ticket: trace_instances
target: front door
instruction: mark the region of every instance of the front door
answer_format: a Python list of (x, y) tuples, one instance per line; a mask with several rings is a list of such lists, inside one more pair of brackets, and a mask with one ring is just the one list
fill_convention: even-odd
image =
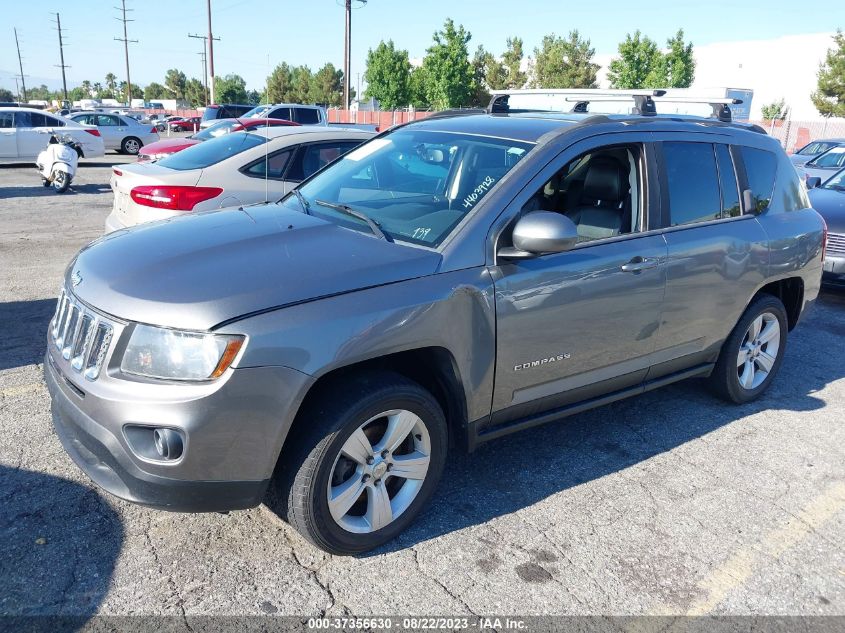
[(564, 153), (558, 170), (523, 207), (523, 214), (538, 209), (564, 213), (577, 225), (581, 242), (570, 251), (521, 260), (499, 261), (494, 271), (497, 323), (497, 360), (492, 424), (524, 419), (569, 404), (640, 384), (649, 369), (659, 327), (665, 284), (666, 242), (661, 234), (648, 231), (649, 202), (643, 184), (647, 179), (646, 145), (627, 143)]
[(14, 111), (0, 111), (0, 159), (11, 160), (17, 158), (17, 149), (16, 130), (14, 124)]

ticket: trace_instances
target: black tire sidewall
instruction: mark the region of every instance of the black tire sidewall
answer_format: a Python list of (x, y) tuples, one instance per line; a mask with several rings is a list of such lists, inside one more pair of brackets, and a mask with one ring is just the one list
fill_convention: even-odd
[[(771, 295), (763, 295), (752, 302), (724, 345), (717, 367), (717, 380), (722, 383), (719, 390), (724, 392), (725, 396), (737, 403), (744, 403), (753, 401), (763, 394), (777, 375), (784, 358), (786, 349), (788, 326), (787, 317), (783, 304), (778, 298)], [(752, 321), (767, 312), (772, 314), (777, 318), (780, 328), (780, 343), (777, 357), (770, 372), (764, 381), (756, 388), (749, 390), (740, 385), (736, 364), (736, 360), (741, 344)]]
[[(393, 539), (409, 526), (433, 495), (445, 465), (448, 446), (448, 434), (444, 416), (435, 399), (423, 389), (407, 380), (405, 385), (396, 385), (393, 394), (386, 397), (365, 397), (356, 405), (347, 410), (342, 418), (338, 419), (330, 435), (313, 450), (310, 456), (316, 457), (314, 469), (309, 478), (306, 495), (307, 522), (312, 529), (312, 534), (308, 535), (319, 546), (334, 553), (346, 554), (365, 552)], [(326, 492), (335, 460), (346, 440), (365, 421), (383, 412), (392, 409), (405, 409), (414, 413), (426, 424), (431, 442), (431, 459), (427, 477), (413, 502), (400, 516), (387, 526), (378, 531), (367, 534), (350, 533), (337, 524), (331, 516)], [(290, 494), (302, 493), (300, 482), (295, 481)], [(300, 480), (301, 470), (296, 479)]]

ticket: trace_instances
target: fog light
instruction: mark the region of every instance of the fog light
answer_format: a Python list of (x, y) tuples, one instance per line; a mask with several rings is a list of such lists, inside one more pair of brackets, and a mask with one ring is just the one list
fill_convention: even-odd
[(182, 455), (183, 447), (182, 439), (178, 432), (168, 429), (160, 429), (156, 428), (153, 433), (154, 446), (159, 457), (165, 460), (176, 460)]

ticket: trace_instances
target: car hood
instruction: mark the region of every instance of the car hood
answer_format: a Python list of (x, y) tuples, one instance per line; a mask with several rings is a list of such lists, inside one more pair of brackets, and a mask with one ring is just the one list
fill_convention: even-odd
[(144, 146), (140, 152), (150, 155), (161, 153), (171, 153), (176, 152), (201, 142), (197, 140), (188, 138), (171, 138), (157, 141)]
[(824, 219), (830, 232), (839, 233), (845, 233), (845, 192), (830, 189), (818, 188), (814, 188), (809, 191), (809, 197), (813, 207)]
[(245, 315), (282, 306), (433, 274), (438, 268), (441, 256), (433, 251), (381, 240), (368, 234), (273, 204), (253, 207), (191, 214), (110, 233), (84, 248), (67, 269), (65, 283), (84, 302), (119, 319), (192, 330), (204, 330)]

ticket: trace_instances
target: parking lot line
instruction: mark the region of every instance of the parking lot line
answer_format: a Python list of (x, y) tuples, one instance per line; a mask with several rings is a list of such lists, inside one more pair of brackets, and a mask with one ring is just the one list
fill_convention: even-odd
[(814, 498), (786, 524), (768, 533), (760, 542), (751, 544), (739, 550), (713, 571), (699, 586), (705, 595), (691, 604), (687, 611), (687, 615), (704, 615), (709, 613), (733, 590), (747, 582), (765, 555), (776, 559), (832, 518), (838, 512), (845, 507), (845, 483), (840, 482), (829, 487), (826, 491)]

